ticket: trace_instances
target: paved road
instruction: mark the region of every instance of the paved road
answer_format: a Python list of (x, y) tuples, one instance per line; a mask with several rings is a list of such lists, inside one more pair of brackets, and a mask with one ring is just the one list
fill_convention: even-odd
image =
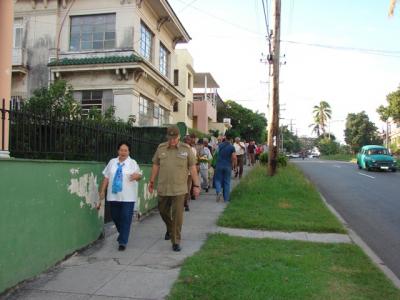
[(369, 172), (358, 169), (354, 163), (327, 161), (314, 159), (292, 160), (302, 169), (305, 174), (318, 188), (328, 201), (342, 216), (350, 226), (368, 245), (400, 279), (400, 172), (395, 173), (387, 172)]

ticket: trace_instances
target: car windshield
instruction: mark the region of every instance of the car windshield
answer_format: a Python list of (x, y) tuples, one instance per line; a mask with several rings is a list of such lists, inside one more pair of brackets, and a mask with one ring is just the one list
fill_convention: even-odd
[(369, 149), (367, 152), (368, 155), (387, 155), (388, 153), (389, 152), (385, 149), (377, 148), (373, 149)]

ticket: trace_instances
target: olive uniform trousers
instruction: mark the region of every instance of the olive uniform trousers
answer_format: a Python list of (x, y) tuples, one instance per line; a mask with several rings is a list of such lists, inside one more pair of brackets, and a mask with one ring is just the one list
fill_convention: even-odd
[(172, 244), (180, 244), (181, 238), (181, 232), (183, 221), (184, 202), (185, 198), (185, 194), (181, 195), (173, 196), (158, 196), (159, 199), (158, 204), (158, 208), (161, 216), (164, 222), (171, 237)]

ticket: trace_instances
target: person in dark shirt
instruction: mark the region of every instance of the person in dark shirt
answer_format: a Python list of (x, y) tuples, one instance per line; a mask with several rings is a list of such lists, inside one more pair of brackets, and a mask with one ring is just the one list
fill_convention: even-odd
[(216, 167), (215, 182), (215, 186), (217, 194), (217, 202), (229, 202), (230, 189), (231, 175), (232, 169), (236, 169), (237, 163), (237, 159), (234, 146), (231, 143), (231, 137), (227, 136), (223, 142), (218, 146), (218, 155)]

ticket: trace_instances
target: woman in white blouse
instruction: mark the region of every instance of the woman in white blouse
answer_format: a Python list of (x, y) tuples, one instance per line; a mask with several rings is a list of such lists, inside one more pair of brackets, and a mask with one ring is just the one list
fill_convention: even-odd
[[(99, 195), (100, 200), (105, 199), (105, 193), (107, 189), (107, 200), (110, 204), (111, 214), (112, 219), (115, 224), (118, 231), (119, 235), (117, 240), (119, 244), (118, 250), (121, 251), (125, 250), (128, 241), (135, 203), (137, 199), (138, 191), (138, 181), (141, 179), (142, 175), (141, 171), (136, 161), (129, 157), (131, 145), (126, 142), (121, 142), (118, 146), (118, 157), (110, 160), (103, 172), (104, 178), (100, 188)], [(101, 205), (101, 200), (98, 206), (99, 209)]]

